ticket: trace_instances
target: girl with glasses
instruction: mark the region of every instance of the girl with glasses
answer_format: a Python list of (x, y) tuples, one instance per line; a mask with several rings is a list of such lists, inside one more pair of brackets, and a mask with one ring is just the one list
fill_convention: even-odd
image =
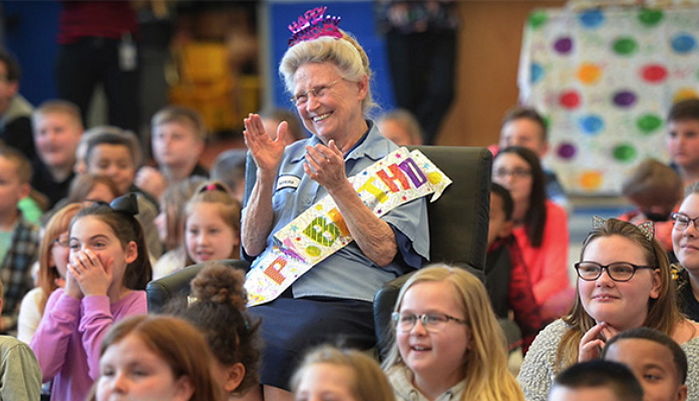
[(689, 400), (699, 399), (699, 328), (698, 324), (685, 318), (677, 306), (676, 295), (667, 255), (663, 248), (654, 238), (651, 226), (641, 227), (615, 219), (608, 219), (599, 223), (586, 238), (583, 244), (580, 261), (575, 266), (578, 276), (576, 302), (568, 315), (550, 324), (537, 336), (523, 362), (518, 379), (528, 400), (545, 400), (555, 375), (574, 363), (599, 358), (606, 341), (622, 331), (643, 326), (653, 328), (670, 336), (683, 347), (689, 358), (689, 373), (688, 378)]
[(26, 343), (30, 342), (41, 321), (48, 298), (55, 289), (64, 287), (69, 254), (68, 241), (69, 235), (68, 231), (71, 219), (84, 207), (78, 203), (69, 203), (54, 213), (44, 227), (38, 255), (39, 270), (37, 276), (37, 287), (29, 291), (22, 300), (19, 312), (18, 323), (18, 338)]
[(688, 187), (686, 196), (677, 212), (672, 214), (673, 223), (672, 240), (674, 253), (682, 268), (678, 275), (678, 292), (680, 308), (685, 315), (691, 319), (699, 322), (699, 301), (694, 293), (699, 294), (699, 232), (696, 219), (699, 215), (699, 184), (694, 184)]
[(444, 265), (434, 265), (419, 270), (409, 278), (400, 291), (393, 316), (395, 339), (384, 366), (398, 401), (418, 401), (450, 399), (456, 401), (468, 400), (481, 401), (523, 400), (522, 392), (507, 367), (506, 341), (493, 312), (483, 284), (475, 276), (463, 269)]
[(567, 272), (569, 234), (566, 213), (564, 209), (545, 197), (546, 180), (537, 154), (527, 148), (516, 146), (512, 146), (501, 150), (493, 160), (492, 180), (509, 190), (514, 202), (512, 217), (514, 224), (512, 232), (522, 253), (522, 257), (532, 283), (534, 297), (541, 310), (542, 318), (546, 321), (554, 320), (564, 314), (572, 304), (573, 292), (570, 285)]

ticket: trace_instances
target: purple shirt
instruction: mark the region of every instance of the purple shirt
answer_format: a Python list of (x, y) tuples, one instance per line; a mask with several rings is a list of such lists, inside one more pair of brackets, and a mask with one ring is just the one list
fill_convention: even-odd
[(126, 317), (147, 313), (146, 291), (133, 291), (119, 301), (110, 305), (108, 296), (88, 296), (80, 300), (66, 294), (59, 288), (52, 293), (47, 302), (44, 315), (30, 345), (39, 362), (44, 382), (53, 379), (51, 400), (68, 401), (86, 399), (93, 382), (99, 377), (99, 353), (102, 339), (113, 323)]

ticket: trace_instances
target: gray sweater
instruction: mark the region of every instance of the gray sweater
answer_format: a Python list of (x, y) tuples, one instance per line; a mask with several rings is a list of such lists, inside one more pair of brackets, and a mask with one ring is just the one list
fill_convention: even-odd
[[(559, 319), (553, 322), (540, 332), (530, 347), (521, 367), (518, 379), (527, 401), (546, 401), (553, 381), (558, 372), (554, 368), (556, 352), (562, 336), (569, 327), (565, 322)], [(680, 346), (686, 353), (688, 364), (688, 372), (687, 376), (688, 396), (687, 401), (699, 401), (699, 336)]]

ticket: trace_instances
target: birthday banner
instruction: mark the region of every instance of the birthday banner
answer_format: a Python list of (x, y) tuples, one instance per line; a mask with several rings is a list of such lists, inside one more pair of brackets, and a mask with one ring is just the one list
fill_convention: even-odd
[(667, 162), (665, 117), (671, 105), (678, 100), (699, 96), (699, 10), (696, 6), (656, 9), (637, 7), (610, 7), (579, 11), (567, 9), (542, 9), (532, 13), (525, 28), (519, 71), (520, 102), (534, 107), (544, 115), (548, 123), (551, 150), (543, 162), (557, 173), (568, 192), (582, 194), (617, 194), (628, 171), (645, 158), (651, 157)]
[[(294, 220), (274, 234), (277, 244), (267, 250), (255, 260), (251, 269), (246, 276), (245, 286), (248, 296), (248, 307), (272, 301), (284, 291), (297, 279), (315, 265), (353, 241), (344, 219), (332, 198), (328, 195), (299, 215)], [(423, 154), (418, 150), (409, 151), (405, 148), (399, 148), (385, 157), (349, 179), (361, 200), (376, 216), (380, 217), (397, 207), (415, 199), (432, 194), (430, 202), (436, 201), (445, 189), (453, 182)]]

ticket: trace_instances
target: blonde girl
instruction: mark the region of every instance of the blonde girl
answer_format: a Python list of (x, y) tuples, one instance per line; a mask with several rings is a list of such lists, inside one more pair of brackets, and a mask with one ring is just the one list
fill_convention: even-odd
[(395, 401), (393, 391), (380, 367), (374, 359), (361, 351), (349, 349), (341, 349), (327, 345), (315, 349), (308, 353), (302, 363), (291, 379), (291, 385), (296, 401), (302, 401), (324, 399), (329, 399), (345, 401)]
[(493, 312), (485, 288), (478, 278), (463, 269), (444, 265), (433, 265), (417, 271), (410, 277), (400, 291), (393, 315), (395, 340), (383, 365), (399, 401), (415, 400), (410, 394), (415, 390), (419, 400), (434, 400), (451, 391), (453, 400), (498, 401), (523, 400), (523, 396), (514, 378), (508, 369), (505, 338)]
[(44, 315), (31, 343), (40, 365), (44, 382), (53, 379), (51, 400), (84, 400), (93, 382), (99, 375), (99, 349), (102, 338), (114, 322), (129, 316), (147, 313), (145, 286), (151, 278), (151, 268), (145, 245), (142, 228), (134, 216), (138, 211), (136, 196), (131, 193), (114, 200), (110, 205), (96, 204), (81, 210), (71, 221), (69, 243), (70, 253), (65, 288), (55, 290), (48, 299)]
[(41, 320), (49, 295), (56, 289), (65, 285), (65, 281), (69, 250), (68, 245), (68, 230), (71, 219), (75, 216), (83, 205), (76, 203), (66, 205), (58, 211), (48, 220), (40, 243), (38, 261), (39, 265), (38, 278), (38, 286), (30, 291), (24, 296), (20, 308), (18, 322), (18, 338), (26, 343), (30, 342)]
[(185, 233), (184, 244), (187, 252), (186, 265), (213, 260), (219, 260), (233, 258), (238, 259), (240, 242), (240, 205), (230, 194), (228, 190), (221, 182), (212, 181), (201, 185), (185, 207)]

